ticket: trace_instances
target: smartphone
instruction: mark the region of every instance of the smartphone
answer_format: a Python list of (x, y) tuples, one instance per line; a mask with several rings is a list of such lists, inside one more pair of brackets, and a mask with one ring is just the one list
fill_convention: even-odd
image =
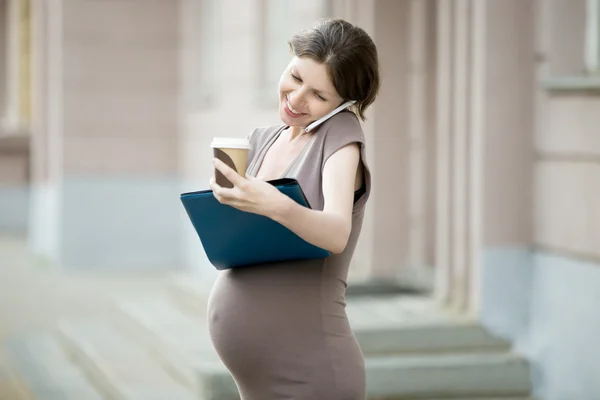
[(321, 124), (338, 113), (344, 110), (357, 102), (355, 101), (349, 101), (344, 103), (323, 117), (315, 121), (308, 125), (305, 129), (306, 132), (309, 132), (313, 130)]

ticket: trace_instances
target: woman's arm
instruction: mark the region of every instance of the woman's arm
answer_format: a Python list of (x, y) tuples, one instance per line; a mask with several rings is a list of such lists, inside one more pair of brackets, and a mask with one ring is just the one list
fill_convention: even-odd
[(291, 200), (283, 203), (281, 207), (274, 209), (271, 218), (280, 223), (308, 242), (336, 254), (342, 253), (347, 244), (352, 229), (352, 214), (356, 176), (360, 155), (359, 145), (355, 144), (350, 144), (334, 153), (327, 161), (323, 170), (323, 177), (324, 211), (318, 211), (303, 207)]
[(212, 178), (210, 184), (217, 200), (224, 204), (228, 204), (243, 211), (264, 215), (282, 224), (308, 242), (335, 254), (341, 253), (346, 247), (352, 227), (352, 214), (356, 174), (360, 158), (360, 149), (358, 144), (354, 143), (341, 148), (328, 158), (323, 169), (324, 211), (312, 210), (300, 205), (268, 183), (254, 179), (243, 179), (234, 171), (219, 160), (215, 160), (215, 167), (221, 171), (235, 186), (231, 189), (219, 187)]

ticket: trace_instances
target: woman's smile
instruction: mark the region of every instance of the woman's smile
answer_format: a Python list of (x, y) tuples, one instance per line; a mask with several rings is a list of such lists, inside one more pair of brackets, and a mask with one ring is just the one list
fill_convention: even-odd
[(286, 100), (284, 104), (284, 110), (286, 114), (293, 118), (298, 118), (307, 115), (306, 113), (302, 113), (295, 110), (293, 106), (291, 104), (288, 96), (286, 96)]

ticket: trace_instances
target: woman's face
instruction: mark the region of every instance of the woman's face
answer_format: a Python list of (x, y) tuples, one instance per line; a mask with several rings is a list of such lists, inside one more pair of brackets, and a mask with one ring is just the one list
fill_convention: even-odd
[(338, 94), (328, 76), (325, 65), (317, 62), (307, 57), (294, 57), (282, 75), (279, 82), (279, 111), (281, 119), (286, 125), (304, 127), (324, 116), (342, 103), (343, 99)]

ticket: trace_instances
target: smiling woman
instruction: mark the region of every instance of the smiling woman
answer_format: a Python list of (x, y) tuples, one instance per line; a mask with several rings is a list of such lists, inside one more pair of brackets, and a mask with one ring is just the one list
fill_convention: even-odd
[[(281, 76), (279, 83), (279, 113), (282, 123), (252, 131), (247, 178), (236, 177), (233, 170), (216, 159), (215, 168), (234, 180), (234, 188), (222, 188), (212, 178), (211, 186), (217, 200), (246, 212), (262, 215), (279, 222), (305, 240), (332, 253), (327, 259), (274, 263), (220, 271), (209, 300), (209, 330), (216, 350), (236, 381), (243, 400), (310, 399), (362, 400), (366, 398), (364, 360), (345, 313), (345, 293), (349, 266), (361, 229), (365, 207), (371, 190), (371, 177), (365, 156), (365, 141), (359, 118), (364, 120), (364, 112), (375, 100), (379, 87), (377, 52), (374, 43), (362, 29), (342, 20), (322, 20), (315, 27), (295, 35), (290, 42), (293, 57)], [(265, 181), (283, 177), (296, 179), (300, 184), (312, 208), (301, 207)], [(307, 133), (307, 126), (336, 110), (341, 111)]]

